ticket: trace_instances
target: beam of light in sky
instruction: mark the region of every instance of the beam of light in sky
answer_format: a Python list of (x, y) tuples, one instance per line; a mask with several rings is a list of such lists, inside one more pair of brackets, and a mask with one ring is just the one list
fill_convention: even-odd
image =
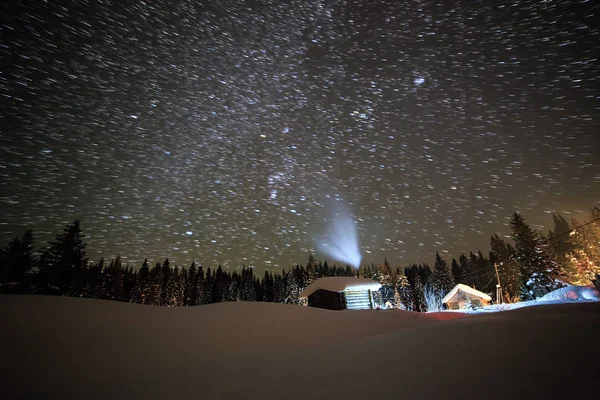
[(333, 223), (329, 222), (326, 232), (316, 240), (316, 247), (318, 251), (338, 261), (343, 262), (356, 268), (359, 268), (362, 257), (360, 253), (358, 241), (356, 224), (350, 214), (346, 209), (341, 202), (336, 201), (333, 209), (331, 213)]

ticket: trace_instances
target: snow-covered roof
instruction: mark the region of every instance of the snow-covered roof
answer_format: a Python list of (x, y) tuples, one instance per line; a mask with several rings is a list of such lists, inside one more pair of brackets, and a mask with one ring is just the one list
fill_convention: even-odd
[(370, 279), (351, 277), (324, 277), (318, 279), (312, 283), (301, 292), (300, 298), (306, 298), (318, 290), (324, 290), (336, 292), (341, 292), (352, 289), (357, 290), (370, 290), (375, 291), (382, 287), (380, 283)]
[(491, 297), (488, 295), (473, 288), (463, 284), (458, 284), (442, 299), (442, 303), (446, 303), (460, 290), (466, 293), (482, 298), (486, 300), (491, 301)]

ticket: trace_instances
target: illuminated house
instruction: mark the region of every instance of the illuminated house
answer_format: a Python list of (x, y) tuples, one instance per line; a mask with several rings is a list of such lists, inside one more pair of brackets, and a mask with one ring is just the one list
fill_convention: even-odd
[(380, 289), (382, 285), (375, 281), (368, 279), (349, 277), (325, 277), (318, 279), (312, 283), (300, 294), (300, 298), (307, 298), (309, 306), (333, 310), (337, 310), (350, 309), (354, 310), (374, 308), (372, 292)]
[(475, 308), (487, 305), (489, 305), (492, 299), (486, 294), (468, 286), (463, 284), (458, 284), (442, 299), (442, 303), (450, 310), (460, 309)]

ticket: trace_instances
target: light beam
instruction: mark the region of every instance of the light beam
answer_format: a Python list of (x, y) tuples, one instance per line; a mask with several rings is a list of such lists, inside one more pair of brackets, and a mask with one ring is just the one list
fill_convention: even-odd
[(341, 203), (336, 201), (334, 205), (333, 216), (333, 223), (329, 224), (325, 233), (317, 239), (316, 244), (317, 250), (334, 259), (352, 266), (358, 270), (362, 257), (360, 253), (358, 241), (356, 224), (349, 213)]

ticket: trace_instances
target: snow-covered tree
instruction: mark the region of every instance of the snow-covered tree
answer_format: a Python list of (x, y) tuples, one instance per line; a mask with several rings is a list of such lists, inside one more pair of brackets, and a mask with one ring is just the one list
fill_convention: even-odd
[(131, 299), (131, 302), (140, 304), (144, 304), (144, 300), (147, 295), (148, 284), (150, 273), (149, 264), (147, 259), (145, 259), (137, 273), (137, 278), (135, 282)]
[(253, 270), (244, 266), (241, 273), (240, 292), (240, 297), (241, 301), (256, 301), (256, 292), (254, 282), (254, 277)]
[(434, 286), (430, 284), (425, 286), (423, 291), (425, 303), (427, 308), (427, 312), (437, 312), (443, 310), (443, 305), (442, 300), (446, 294)]
[(521, 300), (531, 300), (542, 296), (551, 291), (552, 291), (562, 286), (554, 280), (559, 277), (559, 266), (551, 257), (547, 241), (537, 232), (531, 229), (520, 214), (514, 213), (510, 223), (515, 244), (515, 259), (519, 266), (521, 291)]
[(196, 289), (198, 282), (198, 274), (195, 262), (192, 263), (189, 269), (185, 289), (184, 300), (185, 306), (192, 306), (196, 305)]
[(581, 226), (569, 234), (569, 243), (574, 247), (568, 255), (567, 255), (570, 267), (567, 271), (567, 279), (570, 283), (580, 285), (589, 285), (594, 278), (596, 274), (600, 274), (600, 210), (596, 206), (583, 223), (579, 223), (575, 218), (572, 222), (574, 227)]

